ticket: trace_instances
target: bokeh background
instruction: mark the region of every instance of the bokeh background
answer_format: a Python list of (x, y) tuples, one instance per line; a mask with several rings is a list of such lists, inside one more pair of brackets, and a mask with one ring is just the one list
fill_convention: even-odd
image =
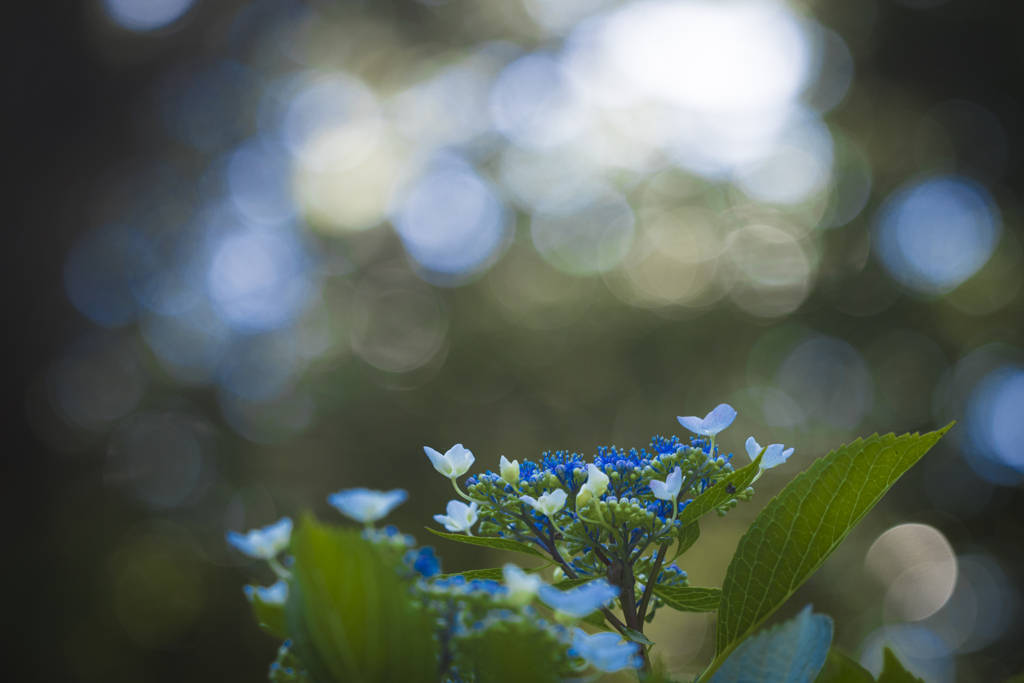
[[(427, 543), (423, 528), (452, 494), (421, 452), (463, 442), (483, 469), (557, 448), (592, 455), (598, 445), (645, 446), (652, 435), (680, 433), (676, 415), (702, 415), (724, 401), (741, 415), (721, 440), (742, 463), (745, 437), (797, 447), (791, 461), (761, 479), (754, 502), (709, 523), (684, 564), (693, 585), (718, 585), (744, 526), (787, 480), (839, 443), (877, 432), (926, 430), (958, 420), (945, 440), (904, 478), (780, 614), (784, 618), (808, 602), (836, 617), (837, 643), (877, 670), (884, 641), (930, 683), (1000, 681), (1024, 668), (1024, 291), (1024, 169), (1024, 6), (991, 0), (255, 0), (86, 0), (80, 3), (20, 3), (5, 9), (3, 50), (6, 246), (8, 443), (3, 474), (6, 667), (27, 681), (262, 681), (276, 645), (252, 623), (240, 586), (271, 577), (224, 546), (223, 536), (308, 510), (337, 520), (323, 499), (343, 487), (407, 488), (412, 496), (392, 520)], [(712, 658), (714, 616), (662, 614), (651, 635), (672, 671), (692, 675)], [(489, 566), (508, 558), (436, 543), (448, 571)]]

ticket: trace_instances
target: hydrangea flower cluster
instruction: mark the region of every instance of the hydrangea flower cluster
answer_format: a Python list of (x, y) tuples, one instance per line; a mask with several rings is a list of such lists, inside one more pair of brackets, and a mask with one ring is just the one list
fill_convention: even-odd
[[(715, 437), (733, 422), (737, 412), (723, 403), (705, 417), (679, 417), (679, 423), (696, 434), (689, 441), (655, 436), (648, 449), (600, 448), (590, 463), (578, 454), (561, 451), (543, 454), (538, 462), (500, 459), (497, 473), (489, 471), (468, 477), (465, 492), (457, 484), (476, 459), (461, 443), (442, 453), (428, 447), (424, 449), (435, 469), (450, 480), (460, 499), (449, 501), (445, 514), (433, 518), (449, 532), (482, 537), (471, 542), (486, 544), (489, 538), (533, 547), (555, 565), (554, 585), (546, 584), (535, 570), (524, 570), (510, 564), (499, 570), (485, 570), (481, 578), (441, 574), (441, 564), (431, 547), (416, 547), (415, 540), (391, 525), (378, 530), (374, 525), (409, 497), (405, 490), (376, 491), (358, 487), (331, 494), (327, 501), (341, 513), (364, 526), (362, 537), (395, 563), (396, 571), (411, 588), (410, 599), (433, 618), (442, 682), (470, 683), (485, 675), (477, 669), (480, 652), (493, 651), (493, 637), (530, 643), (530, 656), (564, 677), (577, 676), (589, 667), (605, 673), (642, 666), (645, 661), (643, 626), (663, 603), (651, 587), (686, 586), (687, 574), (675, 564), (688, 530), (680, 515), (695, 498), (734, 472), (731, 454), (720, 453)], [(247, 534), (228, 533), (228, 543), (246, 556), (267, 561), (279, 580), (269, 587), (245, 586), (245, 592), (258, 611), (274, 605), (281, 611), (289, 596), (291, 558), (278, 559), (288, 548), (293, 522), (287, 518)], [(305, 670), (286, 639), (271, 670), (271, 681), (307, 681)], [(760, 457), (759, 473), (785, 462), (793, 451), (777, 443), (762, 449), (751, 436), (744, 445), (752, 461)], [(721, 515), (753, 494), (753, 488), (737, 491), (729, 485), (727, 499), (714, 498)], [(609, 625), (618, 631), (591, 635), (577, 626), (581, 620)], [(665, 561), (668, 548), (680, 540), (680, 549), (671, 560)], [(537, 610), (544, 607), (554, 616), (551, 622)], [(621, 620), (611, 609), (620, 608)]]
[[(687, 584), (687, 573), (665, 558), (667, 549), (686, 532), (678, 515), (700, 494), (734, 471), (731, 454), (722, 454), (715, 442), (717, 435), (733, 423), (737, 411), (723, 403), (704, 417), (678, 417), (679, 423), (695, 434), (686, 444), (677, 437), (655, 436), (646, 450), (601, 447), (590, 463), (579, 454), (559, 451), (543, 453), (538, 462), (500, 459), (498, 472), (489, 471), (466, 478), (464, 493), (456, 481), (469, 470), (476, 458), (460, 443), (443, 455), (432, 448), (424, 448), (436, 470), (450, 479), (461, 499), (449, 502), (447, 515), (434, 516), (448, 531), (470, 534), (479, 520), (478, 536), (515, 540), (540, 550), (557, 566), (556, 575), (572, 580), (606, 578), (621, 591), (617, 603), (627, 617), (624, 624), (606, 610), (605, 615), (614, 626), (640, 630), (663, 602), (647, 588), (652, 576), (661, 586), (682, 586)], [(751, 436), (745, 446), (752, 461), (762, 452), (761, 471), (781, 464), (794, 452), (777, 443), (763, 450)], [(720, 515), (751, 497), (754, 489), (748, 488), (716, 508)]]

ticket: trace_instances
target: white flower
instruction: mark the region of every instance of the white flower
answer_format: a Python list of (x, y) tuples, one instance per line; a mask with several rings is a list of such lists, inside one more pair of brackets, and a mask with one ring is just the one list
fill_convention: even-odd
[(713, 437), (732, 424), (736, 417), (737, 413), (732, 407), (726, 404), (721, 404), (702, 419), (693, 416), (677, 418), (682, 426), (699, 435)]
[(250, 530), (246, 535), (231, 531), (226, 534), (228, 543), (244, 554), (252, 558), (269, 560), (275, 557), (288, 546), (292, 529), (292, 521), (287, 516), (278, 521), (261, 529)]
[(443, 455), (430, 447), (424, 447), (425, 452), (438, 472), (449, 478), (454, 480), (467, 472), (476, 459), (471, 452), (460, 444), (456, 444)]
[(468, 505), (458, 500), (451, 500), (447, 505), (447, 515), (434, 515), (435, 521), (444, 525), (447, 530), (451, 532), (468, 532), (478, 519), (478, 505), (475, 501)]
[(502, 454), (499, 465), (501, 478), (508, 484), (514, 486), (519, 482), (520, 476), (520, 467), (517, 459), (510, 462)]
[(549, 493), (542, 494), (539, 499), (535, 499), (529, 496), (525, 495), (520, 496), (520, 500), (528, 504), (543, 515), (550, 516), (557, 512), (563, 508), (567, 499), (567, 495), (563, 489), (557, 489)]
[(406, 500), (408, 496), (407, 491), (400, 489), (395, 489), (387, 492), (371, 490), (364, 488), (354, 488), (331, 494), (327, 499), (328, 503), (345, 515), (359, 522), (366, 523), (371, 523), (383, 518), (393, 509)]
[[(766, 448), (760, 464), (760, 470), (770, 469), (785, 463), (795, 450), (794, 448), (784, 449), (784, 444), (772, 444)], [(748, 455), (752, 460), (756, 459), (762, 448), (753, 437), (749, 437), (745, 444)]]
[(681, 468), (677, 466), (667, 477), (665, 483), (657, 480), (652, 480), (649, 485), (654, 496), (659, 499), (669, 501), (675, 501), (680, 492), (682, 483), (682, 475)]
[(506, 564), (503, 568), (504, 579), (509, 592), (509, 597), (512, 601), (522, 605), (530, 604), (542, 583), (540, 577), (528, 574), (514, 564)]
[(592, 498), (597, 499), (607, 491), (609, 483), (609, 477), (592, 463), (587, 466), (588, 478), (577, 495), (576, 502), (577, 511), (587, 505)]

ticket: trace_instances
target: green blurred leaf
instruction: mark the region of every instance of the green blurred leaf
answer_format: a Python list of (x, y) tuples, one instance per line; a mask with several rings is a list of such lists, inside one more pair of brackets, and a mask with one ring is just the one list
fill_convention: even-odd
[(925, 683), (920, 679), (912, 674), (904, 668), (890, 648), (885, 647), (883, 653), (883, 669), (878, 679), (878, 683)]
[(258, 593), (253, 593), (251, 605), (256, 621), (262, 629), (271, 635), (282, 640), (288, 638), (286, 624), (285, 607), (281, 604), (263, 602)]
[[(759, 470), (762, 453), (754, 461), (720, 480), (692, 500), (679, 514), (679, 518), (684, 528), (696, 522), (699, 518), (735, 498), (738, 493), (743, 491), (751, 485)], [(728, 491), (731, 484), (733, 488), (732, 492)]]
[(699, 612), (712, 612), (718, 610), (722, 593), (721, 589), (684, 586), (663, 586), (659, 585), (654, 588), (654, 594), (663, 599), (666, 605), (678, 611)]
[(857, 662), (839, 650), (832, 648), (829, 652), (824, 666), (819, 673), (814, 683), (876, 683), (873, 676)]
[(833, 623), (828, 616), (811, 613), (811, 606), (807, 605), (795, 618), (766, 630), (744, 641), (723, 663), (711, 679), (711, 683), (802, 683), (813, 680), (825, 663), (833, 635)]
[(771, 614), (827, 559), (849, 532), (874, 506), (902, 474), (920, 459), (948, 429), (925, 434), (873, 436), (841, 447), (815, 462), (807, 471), (800, 474), (775, 498), (768, 503), (742, 538), (726, 574), (718, 622), (716, 658), (709, 669), (710, 673), (752, 632)]
[(555, 586), (554, 587), (564, 591), (587, 583), (596, 579), (598, 577), (585, 577), (587, 578), (570, 579), (566, 579), (551, 585)]
[(484, 537), (473, 537), (462, 534), (456, 534), (440, 532), (428, 527), (424, 527), (430, 532), (441, 537), (458, 542), (474, 545), (523, 553), (550, 560), (550, 558), (534, 548), (526, 544), (511, 539), (507, 539)]
[(628, 639), (640, 644), (647, 646), (652, 646), (656, 643), (651, 642), (643, 633), (628, 627), (623, 627), (623, 635)]
[(595, 627), (605, 630), (612, 630), (612, 627), (607, 623), (603, 613), (601, 611), (597, 611), (592, 614), (580, 620), (581, 621)]
[(323, 526), (307, 516), (292, 535), (291, 548), (295, 561), (286, 612), (288, 631), (294, 641), (296, 654), (308, 668), (312, 679), (318, 683), (432, 683), (438, 679), (436, 649), (430, 620), (410, 599), (409, 584), (399, 576), (393, 552), (362, 539), (358, 531)]
[[(469, 570), (461, 572), (437, 576), (436, 579), (446, 579), (457, 576), (461, 576), (468, 580), (480, 579), (481, 580), (491, 580), (502, 581), (504, 578), (504, 572), (503, 568), (488, 568), (490, 569)], [(525, 568), (522, 570), (528, 574), (537, 573), (547, 568), (550, 564), (539, 567)]]
[(544, 629), (540, 629), (528, 621), (499, 621), (480, 631), (471, 632), (459, 639), (457, 647), (459, 669), (465, 677), (480, 683), (557, 683), (572, 674), (566, 652), (567, 646)]

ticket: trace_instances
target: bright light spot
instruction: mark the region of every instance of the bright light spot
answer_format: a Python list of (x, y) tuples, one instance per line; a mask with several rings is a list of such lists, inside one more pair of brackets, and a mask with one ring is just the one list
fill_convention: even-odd
[(504, 183), (525, 210), (551, 214), (563, 214), (575, 211), (592, 202), (605, 191), (605, 184), (598, 176), (596, 168), (578, 155), (559, 150), (540, 152), (509, 146), (502, 153), (500, 171)]
[(495, 128), (514, 143), (527, 148), (544, 149), (567, 143), (583, 129), (585, 115), (563, 72), (562, 67), (550, 54), (537, 53), (524, 56), (511, 64), (500, 74), (491, 92), (490, 109)]
[(968, 461), (979, 475), (995, 483), (1012, 485), (1024, 478), (1024, 422), (1021, 418), (1024, 413), (1024, 368), (1017, 366), (1004, 366), (988, 374), (976, 386), (969, 399), (966, 412), (967, 440), (971, 457)]
[(598, 200), (574, 213), (566, 215), (534, 214), (531, 226), (531, 236), (535, 247), (548, 262), (563, 272), (576, 275), (592, 275), (607, 271), (616, 266), (628, 253), (633, 242), (635, 218), (631, 207), (620, 195), (609, 192)]
[(877, 219), (875, 249), (883, 264), (895, 279), (922, 293), (937, 294), (948, 292), (972, 276), (988, 261), (998, 243), (1002, 228), (999, 212), (990, 194), (981, 186), (965, 177), (946, 176), (916, 181), (899, 190), (886, 201)]
[(307, 269), (307, 259), (293, 239), (268, 233), (249, 231), (227, 236), (217, 247), (212, 257), (207, 277), (207, 287), (210, 298), (218, 314), (229, 326), (244, 332), (259, 332), (283, 327), (291, 323), (300, 315), (313, 288)]
[(169, 25), (181, 18), (194, 4), (196, 0), (102, 0), (102, 5), (105, 12), (112, 21), (125, 29), (142, 32), (156, 30)]
[(630, 5), (610, 15), (605, 29), (612, 63), (649, 98), (677, 103), (687, 108), (707, 112), (765, 112), (785, 107), (797, 98), (807, 83), (811, 61), (811, 51), (808, 39), (795, 17), (783, 4), (768, 1), (651, 0)]
[(957, 578), (957, 562), (951, 546), (944, 536), (934, 527), (921, 524), (904, 524), (892, 528), (882, 534), (869, 549), (865, 561), (865, 570), (887, 589), (883, 615), (892, 620), (920, 620), (938, 611), (949, 599), (953, 592)]
[(883, 658), (883, 649), (887, 646), (892, 649), (902, 664), (914, 675), (921, 678), (927, 683), (953, 683), (955, 676), (955, 663), (950, 649), (937, 634), (919, 625), (907, 624), (899, 624), (880, 628), (866, 638), (861, 647), (860, 664), (876, 677), (881, 673)]
[(457, 276), (477, 271), (491, 262), (505, 241), (509, 226), (509, 218), (501, 201), (488, 184), (468, 166), (462, 163), (447, 163), (429, 170), (412, 185), (403, 198), (393, 220), (395, 227), (409, 256), (426, 269), (442, 275)]
[(297, 194), (312, 228), (324, 233), (336, 233), (351, 230), (363, 230), (376, 226), (384, 220), (400, 168), (399, 161), (390, 145), (382, 142), (368, 156), (351, 168), (338, 171), (319, 171), (300, 167), (296, 180)]
[(125, 477), (129, 480), (136, 495), (154, 508), (169, 508), (180, 504), (192, 491), (199, 481), (203, 468), (202, 449), (188, 420), (182, 414), (146, 412), (135, 416), (119, 431), (114, 453)]
[(318, 170), (340, 171), (354, 167), (373, 151), (383, 130), (380, 108), (372, 92), (361, 82), (351, 77), (336, 75), (313, 82), (298, 93), (289, 103), (282, 126), (283, 140), (288, 149), (308, 167)]
[(858, 352), (844, 341), (834, 338), (819, 336), (803, 342), (791, 352), (778, 370), (777, 381), (778, 388), (792, 399), (807, 422), (820, 421), (833, 428), (847, 431), (855, 429), (863, 419), (872, 405), (874, 387), (868, 367)]

